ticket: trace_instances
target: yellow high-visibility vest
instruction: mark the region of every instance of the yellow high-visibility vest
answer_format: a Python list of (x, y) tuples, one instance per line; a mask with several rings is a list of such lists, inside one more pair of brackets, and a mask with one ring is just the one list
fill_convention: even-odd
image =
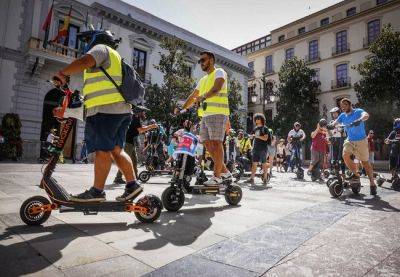
[[(198, 116), (201, 117), (211, 115), (220, 114), (228, 116), (230, 115), (228, 97), (228, 93), (227, 84), (228, 80), (226, 79), (221, 89), (217, 94), (212, 97), (206, 99), (204, 102), (207, 103), (205, 110), (201, 105), (198, 109)], [(200, 79), (199, 84), (199, 95), (202, 96), (208, 92), (214, 86), (215, 80), (215, 75), (217, 68), (212, 73), (205, 76)]]
[[(108, 78), (100, 69), (96, 69), (93, 73), (92, 70), (84, 70), (84, 84), (83, 88), (84, 102), (86, 108), (91, 108), (104, 105), (121, 102), (126, 102), (122, 96), (115, 86)], [(120, 85), (122, 81), (122, 76), (121, 57), (117, 51), (106, 45), (109, 54), (110, 60), (110, 66), (105, 69), (109, 75), (113, 78), (117, 85)]]

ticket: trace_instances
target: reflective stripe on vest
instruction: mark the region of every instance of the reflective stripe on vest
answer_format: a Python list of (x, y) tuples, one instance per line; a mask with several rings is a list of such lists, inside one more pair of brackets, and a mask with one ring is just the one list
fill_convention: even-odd
[[(84, 85), (82, 89), (85, 101), (85, 108), (91, 108), (104, 105), (126, 101), (124, 99), (115, 86), (101, 70), (96, 70), (95, 72), (91, 72), (91, 70), (84, 70)], [(105, 69), (109, 75), (113, 78), (117, 85), (120, 85), (122, 81), (122, 75), (121, 58), (118, 52), (111, 48), (106, 45), (110, 60), (110, 66)]]
[[(226, 79), (221, 89), (217, 94), (212, 97), (208, 98), (204, 101), (208, 104), (206, 104), (206, 108), (204, 111), (202, 107), (199, 107), (198, 111), (198, 115), (201, 117), (209, 115), (220, 114), (224, 115), (229, 116), (230, 112), (229, 111), (228, 92), (227, 87), (227, 79)], [(199, 91), (200, 97), (206, 93), (211, 90), (214, 85), (215, 81), (215, 73), (217, 69), (215, 69), (212, 73), (203, 77), (200, 81)]]

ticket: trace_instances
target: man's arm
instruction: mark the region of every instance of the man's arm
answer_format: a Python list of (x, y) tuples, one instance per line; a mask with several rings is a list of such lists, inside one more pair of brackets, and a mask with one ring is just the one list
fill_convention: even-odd
[(159, 126), (156, 124), (151, 124), (153, 125), (143, 126), (138, 128), (139, 133), (141, 134), (153, 129), (157, 128)]
[(60, 79), (64, 84), (65, 82), (65, 76), (67, 76), (78, 73), (82, 72), (86, 69), (96, 66), (96, 62), (94, 58), (90, 54), (86, 54), (80, 58), (75, 60), (70, 64), (61, 70), (56, 75), (56, 77)]
[(225, 81), (225, 79), (223, 78), (216, 78), (214, 84), (210, 91), (206, 92), (203, 96), (204, 99), (203, 100), (214, 96), (215, 95), (221, 90), (223, 85)]
[(319, 132), (319, 128), (315, 129), (311, 134), (311, 138), (315, 138), (315, 137), (318, 133)]
[(369, 119), (369, 114), (367, 112), (363, 111), (360, 118), (361, 121), (365, 121)]
[(301, 141), (305, 140), (306, 136), (305, 132), (303, 130), (302, 134), (303, 132), (302, 137), (300, 140)]
[(196, 88), (189, 97), (188, 97), (183, 106), (183, 109), (187, 109), (191, 107), (195, 104), (196, 100), (197, 99), (199, 95), (199, 92)]

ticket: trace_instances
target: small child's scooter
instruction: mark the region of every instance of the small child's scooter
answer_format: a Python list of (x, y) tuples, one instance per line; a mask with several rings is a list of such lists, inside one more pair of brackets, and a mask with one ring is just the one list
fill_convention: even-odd
[[(161, 199), (153, 195), (147, 195), (141, 198), (135, 203), (131, 201), (122, 202), (116, 201), (92, 202), (75, 202), (71, 200), (71, 196), (52, 176), (61, 152), (76, 120), (74, 117), (67, 117), (65, 112), (67, 107), (71, 107), (70, 103), (72, 93), (67, 86), (64, 90), (65, 95), (62, 108), (56, 108), (55, 116), (64, 122), (64, 126), (62, 130), (59, 139), (54, 147), (50, 150), (51, 156), (44, 170), (42, 179), (39, 187), (45, 190), (49, 198), (41, 196), (33, 196), (22, 203), (20, 210), (20, 218), (28, 225), (40, 225), (46, 221), (53, 210), (58, 210), (61, 212), (71, 212), (82, 211), (85, 215), (92, 214), (96, 214), (100, 211), (105, 212), (134, 212), (137, 219), (144, 223), (151, 223), (158, 219), (161, 213), (162, 207)], [(80, 105), (84, 105), (81, 101)]]

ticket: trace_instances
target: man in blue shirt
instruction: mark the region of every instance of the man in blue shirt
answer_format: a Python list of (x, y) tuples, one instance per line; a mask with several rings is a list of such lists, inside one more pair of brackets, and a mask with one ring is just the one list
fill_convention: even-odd
[(353, 155), (360, 160), (363, 166), (366, 171), (370, 181), (370, 195), (377, 195), (377, 188), (374, 180), (372, 167), (369, 162), (369, 151), (367, 137), (365, 130), (365, 121), (369, 119), (369, 114), (362, 109), (359, 108), (353, 109), (351, 102), (348, 98), (341, 99), (340, 105), (342, 112), (336, 120), (330, 125), (335, 126), (333, 125), (341, 124), (345, 126), (345, 130), (348, 136), (343, 146), (343, 158), (346, 165), (354, 174), (351, 181), (355, 183), (359, 183), (360, 176), (356, 166), (350, 156)]

